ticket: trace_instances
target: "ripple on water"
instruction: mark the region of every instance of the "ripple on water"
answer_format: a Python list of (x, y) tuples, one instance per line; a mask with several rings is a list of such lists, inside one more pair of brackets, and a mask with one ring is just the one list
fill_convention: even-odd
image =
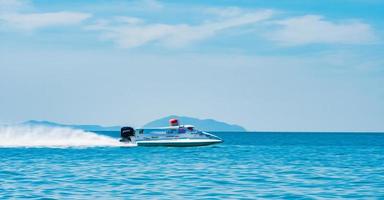
[(240, 199), (271, 198), (275, 199), (360, 198), (364, 199), (384, 197), (384, 166), (382, 162), (384, 158), (384, 146), (376, 145), (341, 145), (291, 145), (253, 144), (249, 142), (258, 137), (244, 135), (244, 144), (240, 142), (236, 144), (226, 143), (216, 146), (192, 148), (121, 148), (115, 147), (79, 148), (64, 148), (60, 149), (44, 148), (14, 148), (0, 149), (0, 196), (6, 199), (11, 197), (20, 199), (31, 198), (75, 199), (146, 198), (168, 199), (173, 198), (180, 199), (180, 197), (196, 199)]

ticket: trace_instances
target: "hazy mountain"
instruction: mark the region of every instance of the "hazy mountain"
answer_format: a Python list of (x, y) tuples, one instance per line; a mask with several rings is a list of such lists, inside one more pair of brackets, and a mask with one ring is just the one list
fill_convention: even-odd
[[(168, 116), (163, 118), (152, 121), (144, 125), (144, 127), (164, 127), (169, 125), (169, 119), (174, 118), (178, 118), (181, 124), (188, 124), (193, 125), (197, 128), (201, 130), (210, 131), (247, 131), (242, 127), (240, 126), (217, 121), (212, 119), (200, 119), (189, 117), (181, 116), (177, 116), (171, 115), (173, 116)], [(56, 123), (56, 122), (47, 121), (29, 120), (30, 121), (23, 122), (22, 125), (39, 126), (62, 127), (78, 129), (89, 131), (119, 131), (122, 126), (112, 126), (106, 127), (98, 125), (72, 125)], [(129, 126), (129, 124), (126, 125)]]
[(98, 125), (73, 125), (61, 124), (54, 122), (46, 121), (28, 120), (30, 121), (23, 122), (22, 125), (41, 126), (60, 127), (65, 127), (69, 128), (80, 129), (90, 131), (115, 131), (120, 130), (120, 126), (116, 126), (106, 127)]
[(223, 122), (218, 121), (211, 119), (201, 119), (183, 116), (178, 116), (172, 115), (156, 120), (152, 121), (144, 125), (144, 127), (161, 127), (168, 126), (169, 122), (168, 123), (169, 119), (174, 118), (179, 119), (180, 123), (183, 124), (188, 124), (193, 125), (197, 128), (201, 130), (210, 131), (237, 131), (241, 132), (242, 131), (246, 131), (244, 128), (238, 125), (230, 124)]

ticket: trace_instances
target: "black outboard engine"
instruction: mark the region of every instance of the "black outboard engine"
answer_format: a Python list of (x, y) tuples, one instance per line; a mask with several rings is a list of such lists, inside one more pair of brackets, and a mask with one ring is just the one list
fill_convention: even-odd
[(121, 130), (121, 137), (120, 141), (123, 142), (132, 142), (132, 139), (135, 135), (135, 129), (131, 127), (122, 127)]

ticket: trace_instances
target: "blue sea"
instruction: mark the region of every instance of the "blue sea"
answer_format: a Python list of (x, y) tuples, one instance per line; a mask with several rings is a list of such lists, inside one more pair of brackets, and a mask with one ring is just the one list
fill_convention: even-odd
[[(62, 131), (30, 130), (34, 134), (22, 133), (10, 129), (2, 131), (0, 146), (0, 199), (205, 199), (371, 199), (384, 199), (384, 133), (266, 133), (260, 132), (252, 133), (246, 132), (214, 133), (226, 141), (222, 144), (200, 147), (120, 147), (110, 142), (118, 138), (119, 132), (102, 132), (86, 136), (82, 133), (62, 133)], [(45, 141), (27, 142), (37, 136), (43, 137)], [(75, 143), (85, 139), (98, 140), (90, 143)], [(13, 136), (16, 134), (25, 134), (20, 137)], [(45, 131), (49, 132), (48, 136), (43, 136)]]

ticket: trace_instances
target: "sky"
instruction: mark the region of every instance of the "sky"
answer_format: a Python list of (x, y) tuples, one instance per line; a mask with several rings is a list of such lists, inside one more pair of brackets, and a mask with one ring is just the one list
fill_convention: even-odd
[(384, 0), (335, 0), (313, 1), (296, 0), (268, 1), (246, 0), (194, 1), (166, 1), (144, 0), (140, 1), (100, 0), (91, 1), (13, 0), (0, 0), (0, 124), (11, 124), (33, 119), (72, 124), (127, 125), (140, 126), (152, 120), (171, 115), (181, 115), (205, 119), (209, 118), (243, 126), (248, 130), (261, 131), (384, 131)]

